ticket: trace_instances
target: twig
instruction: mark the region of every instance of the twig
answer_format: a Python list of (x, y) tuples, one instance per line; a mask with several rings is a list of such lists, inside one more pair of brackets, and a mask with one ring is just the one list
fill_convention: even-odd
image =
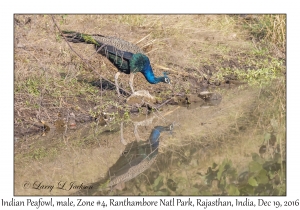
[[(53, 15), (51, 15), (52, 19), (54, 23), (54, 24), (58, 30), (62, 37), (63, 37), (67, 44), (74, 53), (84, 62), (97, 74), (99, 75), (99, 77), (107, 81), (115, 86), (115, 83), (114, 83), (107, 79), (97, 72), (93, 66), (85, 59), (78, 53), (74, 50), (70, 44), (63, 35), (62, 31), (61, 30), (57, 24)], [(127, 94), (130, 95), (130, 93), (122, 88), (120, 86), (119, 89), (120, 89)]]
[(180, 72), (170, 68), (162, 66), (163, 65), (153, 64), (155, 67), (163, 70), (174, 72), (177, 74), (185, 76), (193, 76), (189, 74), (184, 72)]
[(146, 36), (135, 43), (136, 44), (140, 43), (142, 41), (151, 35), (151, 33), (150, 33), (147, 35)]
[(148, 55), (148, 54), (153, 52), (157, 50), (159, 50), (159, 48), (154, 48), (156, 49), (153, 49), (147, 52), (146, 54)]
[(100, 52), (101, 49), (105, 46), (107, 45), (103, 44), (100, 48), (96, 49), (98, 50), (92, 54), (88, 60), (95, 54), (99, 52)]
[(157, 40), (155, 39), (154, 39), (150, 41), (143, 46), (141, 47), (144, 48), (151, 45), (152, 44)]
[(155, 107), (157, 109), (164, 105), (173, 99), (171, 98), (172, 99), (167, 99), (166, 101), (159, 105)]

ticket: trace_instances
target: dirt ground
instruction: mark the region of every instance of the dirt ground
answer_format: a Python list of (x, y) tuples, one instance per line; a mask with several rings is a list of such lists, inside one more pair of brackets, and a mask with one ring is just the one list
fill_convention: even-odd
[[(119, 99), (116, 94), (114, 84), (114, 76), (117, 70), (106, 58), (96, 53), (92, 45), (71, 43), (70, 47), (61, 36), (55, 24), (62, 30), (70, 30), (84, 33), (118, 37), (136, 44), (143, 49), (151, 62), (155, 75), (161, 75), (164, 71), (168, 72), (171, 80), (171, 86), (163, 83), (152, 85), (146, 82), (142, 74), (136, 74), (134, 81), (135, 90), (148, 90), (152, 96), (156, 97), (157, 106), (176, 96), (187, 94), (197, 94), (204, 90), (215, 90), (219, 88), (236, 85), (243, 82), (234, 71), (249, 72), (264, 68), (273, 69), (280, 60), (285, 64), (285, 53), (275, 48), (267, 52), (256, 46), (255, 40), (248, 31), (244, 29), (245, 17), (234, 15), (53, 15), (14, 15), (14, 22), (14, 69), (14, 124), (15, 138), (22, 138), (45, 129), (50, 125), (63, 128), (73, 112), (77, 124), (89, 122), (101, 118), (102, 113), (118, 113), (122, 115), (137, 111), (136, 107), (125, 105), (126, 93)], [(121, 74), (119, 80), (123, 89), (130, 92), (128, 75)], [(102, 81), (102, 91), (100, 85)]]

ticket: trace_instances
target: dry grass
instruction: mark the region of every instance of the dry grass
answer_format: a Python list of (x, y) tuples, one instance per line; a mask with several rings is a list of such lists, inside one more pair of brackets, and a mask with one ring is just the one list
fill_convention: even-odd
[[(134, 85), (136, 90), (145, 89), (162, 101), (177, 94), (186, 93), (195, 93), (203, 89), (203, 83), (210, 81), (209, 88), (222, 92), (224, 97), (230, 96), (218, 88), (233, 85), (230, 81), (237, 79), (233, 72), (239, 72), (238, 76), (243, 74), (243, 79), (250, 76), (257, 80), (278, 77), (285, 71), (284, 60), (280, 53), (272, 53), (273, 45), (281, 52), (285, 52), (285, 15), (258, 16), (256, 20), (247, 20), (235, 15), (54, 15), (55, 19), (61, 29), (110, 36), (116, 36), (136, 44), (142, 48), (150, 59), (156, 75), (160, 75), (164, 71), (169, 71), (172, 85), (168, 87), (164, 84), (153, 85), (147, 84), (141, 74), (136, 75)], [(86, 62), (78, 57), (61, 37), (60, 37), (50, 15), (15, 15), (15, 83), (14, 88), (15, 134), (18, 138), (38, 131), (34, 124), (42, 120), (53, 124), (58, 118), (66, 118), (72, 111), (79, 121), (84, 123), (89, 117), (114, 108), (128, 110), (123, 102), (117, 99), (114, 88), (102, 90), (90, 83), (99, 80), (101, 76), (112, 81), (117, 70), (102, 56), (95, 53), (93, 46), (85, 44), (71, 44), (72, 48), (84, 58)], [(236, 167), (240, 168), (244, 167), (250, 151), (256, 149), (265, 133), (272, 132), (269, 128), (278, 129), (276, 134), (282, 145), (285, 145), (285, 81), (281, 81), (269, 89), (262, 89), (257, 97), (257, 104), (252, 104), (254, 94), (246, 94), (234, 101), (236, 94), (225, 100), (229, 103), (220, 110), (217, 106), (209, 112), (202, 109), (201, 118), (193, 114), (188, 120), (182, 111), (182, 119), (176, 115), (173, 121), (180, 122), (189, 121), (193, 124), (209, 123), (197, 129), (187, 124), (181, 128), (185, 131), (176, 139), (172, 139), (172, 143), (160, 149), (162, 153), (172, 152), (175, 159), (179, 157), (188, 157), (190, 153), (185, 151), (185, 147), (192, 147), (195, 140), (201, 145), (209, 143), (213, 146), (208, 150), (217, 155), (213, 157), (206, 152), (202, 157), (205, 162), (205, 169), (212, 163), (231, 156), (235, 161)], [(94, 156), (90, 157), (93, 149), (81, 151), (83, 143), (81, 139), (72, 141), (71, 147), (66, 138), (56, 140), (59, 142), (48, 141), (50, 146), (40, 145), (35, 138), (27, 138), (28, 151), (24, 150), (17, 157), (17, 162), (20, 166), (24, 163), (33, 168), (38, 166), (45, 179), (55, 180), (60, 178), (57, 171), (64, 167), (68, 167), (69, 171), (65, 176), (71, 179), (73, 167), (79, 170), (75, 162), (83, 158), (84, 163), (99, 159), (103, 162), (103, 153), (110, 156), (112, 149), (114, 155), (102, 173), (114, 162), (121, 149), (117, 146), (103, 150), (98, 148)], [(92, 181), (86, 172), (77, 175), (81, 179), (94, 182), (100, 172), (99, 165), (87, 164), (85, 170), (94, 169)], [(128, 76), (122, 74), (120, 77), (121, 85), (125, 90), (129, 90)], [(94, 143), (93, 134), (100, 132), (95, 128), (83, 142)], [(65, 163), (61, 166), (57, 158), (77, 160), (73, 163)], [(263, 29), (265, 35), (254, 41), (250, 39)], [(119, 133), (111, 135), (112, 144), (119, 143)], [(273, 25), (268, 24), (256, 30), (257, 24), (273, 20)], [(45, 166), (40, 165), (34, 158), (42, 158)], [(165, 123), (160, 114), (157, 112), (158, 122)], [(68, 151), (64, 154), (58, 149), (66, 146)], [(35, 170), (26, 172), (28, 176), (34, 176)], [(19, 167), (19, 175), (27, 168)], [(53, 168), (52, 175), (48, 173), (48, 168)], [(186, 139), (183, 143), (179, 137)], [(134, 135), (130, 132), (127, 138)], [(29, 164), (34, 159), (34, 165)], [(217, 147), (221, 144), (222, 148)]]
[[(90, 45), (82, 44), (71, 44), (72, 48), (91, 64), (93, 69), (84, 62), (76, 55), (59, 35), (50, 15), (15, 15), (15, 126), (25, 128), (20, 133), (29, 132), (28, 121), (37, 121), (44, 120), (52, 123), (60, 112), (65, 116), (72, 111), (77, 115), (88, 115), (90, 110), (97, 105), (102, 105), (102, 111), (108, 107), (107, 101), (115, 97), (115, 92), (107, 90), (101, 93), (97, 87), (93, 86), (88, 82), (99, 80), (100, 75), (112, 81), (116, 70), (107, 60), (100, 55), (95, 54), (94, 48)], [(153, 85), (145, 83), (142, 75), (138, 74), (135, 79), (136, 89), (147, 89), (162, 100), (170, 97), (170, 93), (186, 92), (196, 87), (181, 76), (190, 74), (199, 83), (207, 73), (203, 71), (205, 65), (214, 65), (212, 57), (218, 55), (222, 59), (228, 60), (232, 56), (225, 52), (233, 50), (246, 51), (250, 45), (242, 39), (244, 32), (237, 30), (232, 17), (224, 15), (215, 16), (209, 15), (56, 15), (55, 19), (61, 29), (71, 30), (93, 34), (97, 33), (109, 36), (116, 36), (135, 43), (144, 49), (149, 57), (154, 68), (155, 74), (160, 75), (165, 66), (171, 74), (172, 86), (168, 87), (163, 84)], [(127, 75), (120, 75), (121, 87), (129, 90)]]
[(279, 57), (285, 58), (286, 48), (286, 15), (284, 14), (277, 15), (273, 14), (266, 15), (250, 15), (245, 17), (244, 22), (245, 26), (250, 32), (253, 38), (260, 43), (267, 45), (270, 51), (274, 53)]

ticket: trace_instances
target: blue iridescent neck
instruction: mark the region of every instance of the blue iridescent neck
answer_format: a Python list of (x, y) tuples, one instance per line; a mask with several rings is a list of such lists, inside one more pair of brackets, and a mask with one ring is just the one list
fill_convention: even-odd
[(161, 132), (166, 131), (172, 131), (173, 129), (173, 124), (168, 125), (170, 126), (155, 126), (150, 135), (149, 139), (152, 146), (152, 148), (157, 148), (159, 145), (159, 137), (161, 133)]
[(141, 74), (142, 72), (148, 82), (152, 84), (156, 84), (160, 82), (164, 82), (165, 78), (164, 76), (160, 77), (155, 77), (155, 76), (152, 69), (151, 65), (150, 64), (146, 66), (145, 66), (141, 72)]

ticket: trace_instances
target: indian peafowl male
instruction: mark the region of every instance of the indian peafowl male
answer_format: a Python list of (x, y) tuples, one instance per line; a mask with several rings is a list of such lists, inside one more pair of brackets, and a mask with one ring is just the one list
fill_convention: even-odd
[(63, 35), (69, 42), (78, 43), (82, 42), (90, 44), (94, 44), (97, 52), (107, 57), (112, 64), (118, 69), (118, 71), (115, 76), (115, 83), (118, 95), (120, 96), (118, 81), (117, 82), (120, 72), (130, 74), (130, 79), (129, 84), (132, 92), (134, 93), (133, 84), (134, 73), (141, 72), (149, 83), (156, 84), (162, 82), (170, 84), (170, 80), (168, 77), (166, 72), (163, 73), (163, 76), (157, 78), (154, 74), (148, 57), (144, 55), (142, 50), (137, 46), (131, 43), (118, 38), (112, 37), (107, 37), (100, 35), (91, 35), (79, 33), (71, 31), (63, 31)]
[(149, 137), (148, 142), (139, 142), (135, 141), (127, 145), (122, 155), (114, 165), (109, 169), (110, 181), (108, 185), (110, 188), (122, 182), (126, 182), (134, 178), (149, 168), (154, 162), (158, 154), (158, 149), (160, 140), (159, 138), (161, 133), (165, 131), (172, 131), (174, 127), (172, 123), (168, 126), (155, 126), (152, 131)]

